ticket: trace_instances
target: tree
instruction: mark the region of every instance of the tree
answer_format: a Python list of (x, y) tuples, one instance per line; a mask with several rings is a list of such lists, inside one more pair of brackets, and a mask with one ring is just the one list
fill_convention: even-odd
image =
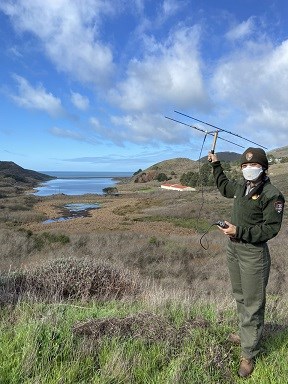
[(142, 172), (142, 169), (139, 169), (139, 170), (133, 173), (133, 177), (134, 176)]
[(204, 163), (200, 169), (199, 174), (199, 183), (202, 185), (208, 185), (208, 181), (211, 174), (211, 167), (209, 163)]
[(225, 162), (221, 162), (221, 163), (223, 170), (228, 171), (232, 170), (231, 169), (231, 165), (230, 162), (224, 161)]
[(167, 181), (169, 179), (165, 173), (159, 173), (159, 174), (156, 179), (160, 182)]
[(270, 154), (266, 157), (268, 157), (268, 163), (271, 164), (275, 164), (276, 160), (274, 156), (271, 154)]
[(191, 172), (185, 173), (180, 177), (180, 180), (181, 184), (187, 186), (194, 187), (197, 185), (199, 178), (199, 173), (194, 172), (190, 171)]
[(109, 195), (114, 195), (118, 193), (118, 189), (115, 187), (105, 187), (107, 188), (103, 188), (102, 190), (104, 194)]
[(200, 169), (199, 172), (192, 172), (185, 173), (180, 177), (180, 181), (182, 185), (193, 187), (200, 185), (204, 186), (213, 185), (214, 183), (212, 175), (212, 171), (211, 167), (209, 163), (204, 163)]

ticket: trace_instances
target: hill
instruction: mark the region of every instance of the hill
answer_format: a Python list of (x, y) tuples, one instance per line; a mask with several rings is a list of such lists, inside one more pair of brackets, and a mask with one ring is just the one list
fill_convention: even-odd
[[(154, 171), (166, 173), (167, 175), (174, 174), (178, 176), (195, 169), (199, 166), (199, 162), (192, 160), (188, 158), (176, 158), (172, 159), (166, 160), (155, 164), (146, 169), (144, 172)], [(217, 152), (217, 157), (220, 161), (225, 162), (236, 162), (240, 161), (241, 153), (225, 151), (223, 152)], [(288, 146), (283, 147), (275, 149), (268, 152), (267, 151), (267, 155), (272, 155), (276, 158), (288, 157)], [(203, 162), (207, 162), (207, 156), (205, 155), (198, 161)]]
[[(155, 180), (159, 180), (159, 174), (165, 174), (169, 179), (173, 179), (174, 182), (178, 182), (184, 173), (193, 172), (197, 172), (199, 169), (199, 163), (207, 163), (207, 156), (203, 156), (203, 157), (196, 161), (192, 160), (188, 158), (177, 158), (165, 160), (155, 164), (151, 166), (143, 171), (136, 174), (132, 179), (135, 183), (144, 183)], [(217, 152), (217, 156), (219, 160), (223, 162), (238, 163), (241, 157), (241, 153), (225, 151), (226, 152)], [(270, 154), (271, 155), (278, 159), (288, 157), (288, 146), (284, 147), (267, 152), (268, 158)]]
[[(157, 180), (158, 176), (163, 173), (175, 182), (179, 181), (181, 177), (184, 173), (193, 172), (197, 172), (199, 169), (199, 161), (201, 162), (202, 163), (207, 162), (207, 156), (204, 156), (198, 161), (195, 161), (188, 158), (177, 158), (165, 160), (155, 164), (134, 176), (132, 180), (137, 183), (143, 183), (154, 180)], [(220, 152), (216, 154), (218, 155), (219, 160), (227, 162), (234, 162), (239, 160), (241, 154), (233, 152)]]
[[(156, 170), (163, 173), (180, 175), (182, 174), (196, 169), (199, 165), (198, 161), (195, 161), (188, 158), (175, 158), (173, 159), (165, 160), (161, 162), (155, 164), (145, 170), (146, 172)], [(240, 153), (232, 152), (217, 152), (217, 156), (220, 161), (231, 162), (235, 162), (239, 160), (241, 155)], [(203, 156), (200, 160), (202, 162), (207, 162), (207, 156)]]
[(288, 146), (284, 146), (284, 147), (274, 149), (268, 152), (268, 154), (270, 154), (274, 156), (276, 158), (281, 158), (288, 157)]
[(54, 178), (48, 175), (31, 170), (25, 169), (13, 162), (9, 161), (0, 161), (0, 183), (1, 193), (6, 192), (15, 192), (31, 188), (42, 182), (50, 180)]
[(146, 171), (156, 170), (159, 172), (167, 173), (169, 174), (173, 173), (177, 174), (181, 173), (181, 174), (190, 170), (196, 166), (197, 162), (192, 160), (188, 158), (175, 158), (173, 159), (165, 160), (155, 164), (148, 168)]
[[(199, 160), (195, 161), (188, 158), (173, 158), (175, 159), (170, 159), (162, 161), (151, 166), (143, 171), (142, 174), (150, 175), (154, 177), (162, 173), (166, 174), (174, 179), (180, 178), (183, 174), (192, 171), (197, 171), (199, 167)], [(233, 152), (220, 152), (216, 154), (221, 161), (231, 162), (238, 161), (241, 155), (241, 154)], [(207, 162), (207, 156), (205, 156), (200, 159), (200, 162)]]
[[(217, 152), (217, 156), (218, 160), (219, 160), (223, 162), (235, 162), (240, 160), (241, 154), (239, 153), (234, 152), (230, 152), (224, 151), (226, 152)], [(201, 162), (205, 161), (203, 162), (207, 161), (207, 156), (205, 156), (200, 159)]]
[(196, 170), (198, 163), (197, 162), (187, 158), (175, 158), (173, 159), (165, 160), (155, 164), (151, 166), (143, 171), (136, 174), (132, 179), (136, 183), (143, 183), (151, 181), (158, 179), (159, 175), (164, 174), (170, 179), (174, 179), (174, 183), (180, 178), (182, 174), (188, 172), (192, 170)]

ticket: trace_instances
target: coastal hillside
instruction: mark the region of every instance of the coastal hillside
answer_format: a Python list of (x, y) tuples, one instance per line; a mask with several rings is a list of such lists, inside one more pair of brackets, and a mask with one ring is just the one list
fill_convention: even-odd
[(35, 186), (39, 183), (53, 179), (51, 176), (31, 170), (25, 169), (15, 163), (11, 161), (0, 161), (0, 183), (1, 193), (13, 193), (30, 188)]
[[(199, 167), (199, 163), (198, 160), (195, 161), (188, 158), (175, 158), (173, 159), (165, 160), (161, 162), (155, 164), (146, 169), (145, 172), (155, 170), (169, 174), (176, 174), (177, 176), (190, 171), (193, 171)], [(236, 162), (240, 160), (241, 153), (225, 151), (226, 152), (217, 152), (217, 156), (220, 161), (225, 162)], [(207, 155), (200, 158), (200, 162), (207, 162)], [(288, 149), (287, 152), (288, 154)]]
[[(166, 160), (155, 164), (146, 169), (145, 172), (150, 171), (156, 170), (159, 172), (170, 174), (176, 174), (177, 176), (190, 171), (194, 171), (199, 165), (198, 160), (195, 161), (188, 158), (176, 158), (172, 159)], [(225, 162), (238, 162), (241, 156), (241, 153), (226, 151), (221, 152), (217, 152), (217, 156), (220, 161)], [(268, 157), (270, 155), (280, 159), (288, 157), (288, 146), (283, 146), (285, 147), (277, 148), (267, 152)], [(207, 155), (200, 158), (200, 162), (207, 162)]]
[(153, 170), (157, 170), (158, 172), (162, 172), (170, 174), (181, 174), (185, 172), (189, 171), (197, 166), (197, 162), (192, 160), (188, 158), (173, 158), (175, 159), (170, 159), (162, 161), (153, 165), (145, 170), (148, 171)]
[(284, 147), (274, 149), (268, 152), (268, 154), (270, 154), (274, 156), (276, 158), (287, 158), (288, 156), (288, 146), (284, 146)]
[[(218, 160), (222, 161), (223, 162), (235, 162), (240, 160), (241, 154), (240, 153), (232, 152), (224, 151), (226, 152), (217, 152), (217, 156)], [(203, 157), (200, 160), (201, 162), (205, 161), (203, 162), (207, 161), (207, 155)]]
[(182, 175), (187, 172), (191, 171), (195, 171), (198, 167), (198, 162), (192, 160), (187, 158), (173, 158), (175, 159), (170, 159), (162, 161), (151, 166), (143, 171), (139, 171), (132, 179), (135, 183), (144, 183), (155, 180), (162, 181), (166, 178), (165, 177), (161, 179), (161, 175), (165, 175), (168, 179), (172, 179), (175, 181), (179, 180)]
[[(195, 161), (188, 158), (174, 158), (159, 162), (140, 172), (134, 177), (134, 182), (146, 182), (154, 180), (157, 180), (160, 174), (165, 174), (169, 179), (173, 179), (175, 181), (179, 181), (181, 177), (184, 173), (193, 172), (197, 172), (199, 169), (199, 161), (197, 160)], [(227, 162), (235, 162), (239, 160), (241, 154), (233, 152), (220, 152), (216, 154), (218, 155), (219, 160)], [(201, 158), (200, 163), (207, 162), (207, 155)]]
[[(193, 172), (197, 172), (202, 165), (201, 163), (207, 162), (207, 154), (200, 159), (195, 161), (188, 158), (177, 158), (165, 160), (155, 164), (146, 169), (135, 174), (132, 178), (133, 181), (137, 183), (145, 183), (156, 180), (160, 181), (164, 181), (166, 175), (169, 180), (173, 180), (173, 182), (178, 182), (184, 173)], [(273, 170), (274, 174), (282, 173), (282, 167), (285, 172), (286, 166), (278, 163), (288, 158), (288, 146), (287, 146), (267, 152), (268, 157), (277, 159), (278, 167), (280, 169)], [(241, 153), (225, 151), (226, 152), (217, 152), (218, 159), (223, 162), (238, 163), (241, 157)], [(162, 174), (163, 178), (161, 178)]]

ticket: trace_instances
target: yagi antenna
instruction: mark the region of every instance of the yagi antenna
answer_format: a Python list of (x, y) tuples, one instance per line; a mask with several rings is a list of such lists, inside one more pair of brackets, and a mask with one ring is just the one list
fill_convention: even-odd
[[(212, 127), (219, 131), (228, 133), (229, 134), (233, 135), (247, 141), (265, 149), (269, 149), (268, 148), (256, 143), (256, 142), (250, 140), (241, 136), (240, 135), (229, 131), (218, 127), (209, 123), (203, 121), (188, 115), (177, 111), (175, 110), (174, 112), (199, 122), (211, 127)], [(234, 142), (233, 144), (235, 144)]]
[(231, 141), (218, 136), (218, 132), (219, 130), (209, 132), (197, 127), (172, 118), (165, 116), (165, 118), (189, 127), (195, 129), (204, 133), (207, 135), (212, 135), (214, 138), (212, 147), (211, 152), (213, 155), (215, 148), (217, 139), (220, 139), (235, 145), (240, 147), (244, 148), (243, 146), (235, 143)]

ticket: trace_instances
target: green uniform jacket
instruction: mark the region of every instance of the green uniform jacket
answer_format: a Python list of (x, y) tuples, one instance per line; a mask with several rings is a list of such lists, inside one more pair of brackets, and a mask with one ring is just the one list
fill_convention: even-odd
[(263, 243), (276, 236), (281, 228), (285, 199), (279, 190), (273, 186), (268, 178), (259, 194), (256, 193), (252, 198), (245, 195), (246, 187), (245, 181), (242, 183), (230, 180), (226, 176), (219, 161), (211, 163), (213, 169), (213, 173), (217, 187), (223, 196), (229, 198), (234, 198), (234, 204), (231, 219), (231, 223), (236, 226), (236, 233), (235, 238), (252, 244)]

